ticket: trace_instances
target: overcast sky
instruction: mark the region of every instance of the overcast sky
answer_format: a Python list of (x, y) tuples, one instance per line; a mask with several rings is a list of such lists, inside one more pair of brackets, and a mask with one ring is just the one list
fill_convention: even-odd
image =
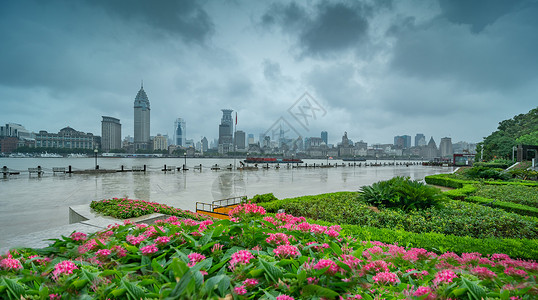
[(329, 132), (329, 143), (337, 143), (345, 130), (353, 141), (365, 140), (369, 143), (392, 143), (395, 135), (423, 133), (429, 138), (451, 137), (453, 141), (478, 142), (495, 130), (499, 121), (527, 112), (538, 105), (538, 2), (506, 0), (340, 1), (181, 1), (96, 0), (2, 1), (0, 17), (0, 124), (18, 123), (33, 131), (46, 130), (54, 133), (66, 126), (100, 135), (102, 115), (121, 119), (122, 136), (133, 135), (133, 103), (142, 81), (151, 104), (151, 134), (172, 134), (175, 117), (185, 118), (188, 138), (199, 141), (201, 137), (217, 138), (222, 107), (238, 111), (238, 129), (257, 136), (278, 124), (284, 124), (303, 137), (318, 136), (323, 129)]

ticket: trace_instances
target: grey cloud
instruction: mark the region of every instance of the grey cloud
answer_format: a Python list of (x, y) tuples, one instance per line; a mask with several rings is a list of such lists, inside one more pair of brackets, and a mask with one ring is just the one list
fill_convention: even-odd
[(330, 55), (335, 53), (355, 46), (362, 41), (367, 41), (368, 22), (367, 17), (372, 13), (372, 8), (357, 2), (345, 3), (322, 2), (312, 7), (313, 12), (311, 15), (305, 6), (304, 8), (293, 2), (286, 5), (279, 4), (271, 6), (268, 10), (262, 17), (261, 23), (268, 27), (275, 24), (281, 27), (282, 31), (295, 37), (303, 55), (320, 56)]
[(202, 43), (214, 33), (215, 27), (210, 17), (201, 5), (199, 1), (191, 0), (184, 0), (180, 1), (172, 0), (150, 1), (114, 0), (115, 1), (97, 0), (87, 0), (88, 3), (102, 8), (109, 13), (119, 16), (129, 21), (137, 21), (149, 24), (166, 32), (180, 36), (185, 42), (195, 42)]
[(263, 63), (263, 73), (266, 80), (271, 81), (276, 81), (280, 79), (282, 75), (280, 65), (279, 63), (271, 61), (266, 59)]
[(471, 28), (474, 33), (479, 33), (487, 26), (492, 24), (501, 17), (518, 8), (524, 7), (526, 3), (532, 2), (525, 0), (475, 0), (471, 1), (465, 0), (439, 0), (440, 6), (442, 10), (442, 14), (451, 22), (459, 24), (466, 24), (471, 25)]
[(461, 88), (504, 90), (511, 89), (525, 84), (535, 79), (538, 75), (535, 71), (538, 67), (538, 62), (535, 58), (538, 48), (538, 38), (535, 33), (538, 28), (538, 4), (523, 10), (518, 10), (506, 15), (499, 19), (480, 34), (471, 33), (465, 26), (455, 25), (441, 18), (434, 18), (430, 23), (418, 25), (408, 21), (396, 31), (391, 32), (396, 34), (396, 38), (391, 65), (394, 71), (428, 80), (433, 79), (441, 79), (459, 82)]

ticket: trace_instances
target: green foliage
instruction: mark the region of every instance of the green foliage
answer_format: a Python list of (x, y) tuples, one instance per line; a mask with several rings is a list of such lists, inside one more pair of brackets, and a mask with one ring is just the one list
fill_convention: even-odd
[(504, 169), (496, 168), (492, 168), (484, 166), (475, 166), (465, 171), (465, 176), (471, 179), (475, 179), (498, 180), (503, 180), (505, 181), (510, 179), (512, 177), (507, 173), (502, 170)]
[(442, 197), (440, 190), (436, 188), (423, 184), (422, 182), (410, 180), (409, 177), (394, 177), (392, 179), (375, 183), (370, 186), (363, 186), (360, 192), (360, 196), (363, 201), (377, 207), (392, 207), (401, 209), (407, 211), (417, 209), (423, 209), (438, 205)]
[(538, 132), (538, 107), (531, 110), (526, 114), (521, 114), (516, 116), (511, 119), (505, 120), (500, 122), (497, 130), (484, 139), (483, 146), (484, 152), (484, 160), (490, 160), (496, 158), (502, 158), (509, 159), (512, 155), (512, 147), (518, 145), (518, 139), (533, 142), (536, 132)]
[(268, 194), (255, 195), (251, 200), (252, 203), (263, 203), (278, 200), (273, 194), (274, 193), (266, 193)]
[(462, 188), (465, 184), (469, 183), (469, 181), (460, 179), (453, 178), (452, 179), (451, 174), (439, 174), (435, 175), (426, 176), (424, 181), (428, 184), (447, 187), (454, 188)]
[(511, 166), (514, 162), (511, 160), (495, 159), (497, 160), (495, 160), (488, 162), (478, 162), (474, 163), (475, 168), (476, 166), (490, 168), (495, 168), (506, 169)]
[(530, 216), (534, 217), (538, 217), (538, 208), (519, 204), (510, 202), (495, 200), (487, 198), (476, 196), (472, 196), (465, 198), (465, 201), (477, 203), (488, 206), (502, 209), (506, 211), (513, 212), (522, 215)]
[(440, 207), (431, 207), (426, 209), (406, 211), (397, 208), (376, 210), (372, 208), (370, 204), (363, 201), (358, 193), (347, 192), (285, 199), (261, 204), (268, 212), (275, 212), (282, 208), (287, 213), (308, 218), (343, 224), (349, 224), (381, 228), (403, 230), (410, 232), (421, 233), (435, 232), (448, 235), (465, 236), (477, 238), (497, 237), (508, 238), (538, 238), (538, 220), (507, 212), (503, 210), (454, 200), (443, 202)]
[(529, 145), (538, 145), (538, 130), (524, 135), (523, 135), (516, 139), (516, 141), (518, 144)]
[(524, 180), (538, 180), (538, 171), (531, 170), (529, 169), (518, 168), (516, 169), (512, 169), (507, 172), (514, 178)]
[(490, 185), (480, 184), (475, 186), (475, 191), (471, 194), (474, 196), (478, 196), (505, 202), (509, 202), (533, 207), (538, 208), (538, 187), (527, 186), (521, 185)]

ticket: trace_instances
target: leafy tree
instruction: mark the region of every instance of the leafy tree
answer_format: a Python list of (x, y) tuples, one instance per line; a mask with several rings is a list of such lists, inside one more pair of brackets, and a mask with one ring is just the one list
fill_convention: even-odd
[(518, 144), (531, 145), (538, 145), (538, 131), (537, 131), (521, 136), (516, 140)]

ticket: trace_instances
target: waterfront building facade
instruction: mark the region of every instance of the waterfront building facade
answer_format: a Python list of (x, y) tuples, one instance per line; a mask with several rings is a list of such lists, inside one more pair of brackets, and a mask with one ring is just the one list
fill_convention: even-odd
[(81, 149), (97, 149), (98, 147), (99, 137), (95, 136), (91, 133), (86, 133), (78, 131), (68, 126), (62, 129), (57, 133), (49, 133), (46, 131), (39, 131), (36, 137), (35, 147), (60, 148)]
[(111, 150), (120, 149), (122, 148), (121, 131), (121, 127), (120, 120), (116, 118), (106, 116), (102, 116), (101, 148), (103, 152), (107, 152)]
[(240, 130), (235, 132), (235, 146), (237, 150), (245, 150), (246, 135), (244, 131), (243, 131)]
[(424, 134), (420, 133), (417, 133), (415, 136), (415, 141), (414, 145), (415, 147), (426, 146), (426, 143)]
[(150, 146), (150, 103), (147, 95), (142, 85), (135, 98), (134, 105), (134, 150), (149, 150)]
[(153, 138), (153, 150), (168, 150), (168, 138), (160, 134), (156, 134), (158, 135)]

